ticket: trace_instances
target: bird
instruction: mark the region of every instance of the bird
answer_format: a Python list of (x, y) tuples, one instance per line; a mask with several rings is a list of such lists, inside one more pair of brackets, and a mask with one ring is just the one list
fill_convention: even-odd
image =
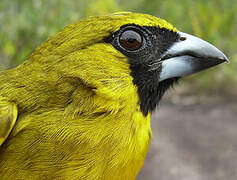
[(180, 31), (166, 21), (151, 15), (131, 12), (117, 12), (119, 13), (89, 17), (66, 27), (55, 35), (51, 36), (31, 53), (24, 63), (14, 68), (0, 71), (0, 179), (67, 179), (74, 180), (78, 179), (93, 180), (101, 179), (106, 180), (130, 180), (135, 179), (141, 168), (147, 153), (152, 135), (150, 124), (151, 115), (161, 100), (165, 92), (176, 84), (180, 78), (212, 67), (225, 62), (229, 62), (228, 58), (218, 49), (209, 43), (197, 37)]

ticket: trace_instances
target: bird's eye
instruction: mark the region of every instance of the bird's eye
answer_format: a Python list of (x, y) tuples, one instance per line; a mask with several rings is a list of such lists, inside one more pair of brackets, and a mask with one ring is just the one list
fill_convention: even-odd
[(122, 47), (127, 50), (132, 51), (138, 50), (142, 45), (142, 39), (141, 35), (137, 32), (133, 30), (127, 30), (125, 31), (120, 35), (119, 42)]

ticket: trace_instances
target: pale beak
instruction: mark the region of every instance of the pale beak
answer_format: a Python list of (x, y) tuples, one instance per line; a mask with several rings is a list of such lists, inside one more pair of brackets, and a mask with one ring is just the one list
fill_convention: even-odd
[(160, 82), (164, 80), (176, 77), (183, 77), (201, 71), (219, 64), (225, 62), (229, 62), (228, 58), (218, 49), (214, 46), (207, 42), (199, 38), (182, 32), (177, 32), (180, 36), (180, 40), (171, 46), (166, 53), (162, 56), (161, 60), (162, 64), (162, 70), (160, 76)]

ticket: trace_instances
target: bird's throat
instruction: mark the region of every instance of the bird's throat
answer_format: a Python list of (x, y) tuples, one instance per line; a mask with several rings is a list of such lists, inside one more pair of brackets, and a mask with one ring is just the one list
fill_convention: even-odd
[(159, 83), (159, 79), (160, 71), (150, 71), (146, 70), (147, 68), (136, 66), (131, 66), (131, 70), (132, 70), (131, 74), (133, 77), (133, 82), (137, 87), (138, 88), (139, 102), (140, 108), (144, 116), (147, 116), (149, 112), (153, 111), (159, 103), (165, 92), (176, 83), (178, 82), (178, 78), (174, 78), (165, 80)]

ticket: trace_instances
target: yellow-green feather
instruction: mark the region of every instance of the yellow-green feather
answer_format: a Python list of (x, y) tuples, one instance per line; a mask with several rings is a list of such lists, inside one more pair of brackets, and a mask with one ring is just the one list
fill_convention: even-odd
[(7, 138), (15, 124), (17, 117), (17, 107), (14, 103), (10, 103), (0, 96), (0, 147), (2, 144)]
[(131, 13), (126, 12), (112, 15), (92, 17), (69, 26), (54, 36), (50, 38), (35, 50), (26, 62), (14, 69), (0, 72), (0, 95), (4, 96), (9, 102), (15, 102), (19, 110), (19, 116), (13, 130), (7, 140), (0, 149), (0, 174), (2, 179), (13, 179), (20, 176), (26, 179), (115, 179), (135, 179), (142, 165), (149, 146), (151, 136), (150, 121), (150, 113), (145, 118), (140, 109), (137, 88), (133, 83), (128, 59), (111, 45), (104, 43), (103, 39), (119, 29), (122, 25), (131, 23), (143, 26), (156, 26), (174, 31), (178, 31), (174, 27), (163, 20), (147, 15)]

